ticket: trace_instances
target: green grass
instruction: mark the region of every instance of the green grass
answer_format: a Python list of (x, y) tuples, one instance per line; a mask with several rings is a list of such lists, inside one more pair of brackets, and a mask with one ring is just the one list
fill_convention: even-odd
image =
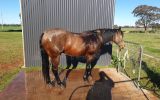
[(19, 68), (14, 68), (16, 69), (9, 70), (6, 72), (0, 75), (0, 92), (5, 88), (6, 88), (7, 85), (14, 79), (16, 75), (20, 70)]
[(21, 26), (19, 25), (4, 25), (2, 29), (2, 26), (0, 24), (0, 32), (13, 31), (20, 31), (21, 30)]
[(15, 74), (19, 72), (19, 67), (22, 66), (23, 62), (23, 54), (22, 50), (23, 52), (22, 45), (22, 36), (21, 32), (0, 32), (0, 56), (1, 54), (0, 61), (0, 91), (6, 87), (6, 85), (8, 85), (11, 81), (14, 78)]
[(0, 64), (2, 65), (6, 64), (10, 64), (17, 63), (17, 61), (22, 61), (23, 57), (22, 53), (23, 54), (22, 50), (23, 52), (22, 45), (22, 36), (21, 32), (0, 32), (0, 56), (1, 54), (0, 60)]
[(159, 45), (160, 41), (160, 34), (150, 33), (149, 34), (143, 33), (126, 33), (124, 37), (124, 40), (129, 41), (130, 41), (141, 44), (143, 46), (144, 52), (145, 53), (149, 54), (150, 55), (154, 56), (158, 58), (160, 58), (160, 43)]

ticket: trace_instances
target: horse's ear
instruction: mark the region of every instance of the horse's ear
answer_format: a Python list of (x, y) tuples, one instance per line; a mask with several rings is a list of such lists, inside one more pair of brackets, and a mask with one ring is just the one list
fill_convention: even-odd
[(121, 30), (121, 27), (119, 27), (119, 30)]

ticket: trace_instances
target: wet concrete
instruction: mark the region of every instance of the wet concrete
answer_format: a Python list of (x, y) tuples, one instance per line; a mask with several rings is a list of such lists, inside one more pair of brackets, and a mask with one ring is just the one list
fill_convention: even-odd
[[(137, 100), (148, 100), (146, 99), (154, 100), (158, 100), (158, 98), (153, 95), (149, 92), (145, 90), (145, 94), (147, 95), (147, 98), (144, 95), (141, 90), (136, 88), (134, 84), (130, 81), (127, 80), (131, 80), (130, 79), (124, 75), (121, 74), (116, 72), (116, 70), (111, 68), (106, 68), (108, 69), (94, 69), (92, 73), (93, 73), (93, 79), (89, 82), (91, 83), (84, 83), (83, 79), (82, 79), (84, 71), (85, 70), (76, 70), (72, 71), (69, 77), (66, 88), (62, 89), (58, 87), (48, 87), (43, 81), (42, 75), (41, 71), (27, 72), (20, 72), (17, 76), (7, 88), (1, 93), (0, 94), (0, 100), (87, 100)], [(64, 72), (61, 76), (61, 80), (64, 76)], [(101, 80), (100, 78), (101, 75)]]
[(20, 72), (17, 76), (11, 83), (10, 85), (9, 83), (9, 85), (4, 91), (0, 92), (0, 100), (25, 100), (26, 93), (25, 88), (25, 73), (24, 72)]

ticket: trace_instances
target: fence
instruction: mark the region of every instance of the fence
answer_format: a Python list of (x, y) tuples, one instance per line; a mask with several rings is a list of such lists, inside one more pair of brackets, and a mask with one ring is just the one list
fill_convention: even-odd
[(122, 72), (126, 74), (127, 76), (131, 78), (137, 87), (141, 86), (139, 84), (139, 83), (141, 75), (141, 68), (142, 58), (143, 50), (142, 46), (136, 43), (130, 42), (129, 41), (125, 41), (126, 47), (125, 49), (119, 52), (118, 48), (117, 51), (117, 59), (118, 57), (117, 70), (118, 72)]
[(144, 53), (143, 56), (142, 67), (143, 73), (144, 75), (142, 76), (148, 77), (140, 80), (140, 85), (141, 87), (151, 91), (157, 95), (159, 98), (160, 96), (160, 59), (154, 57), (150, 55)]
[[(127, 47), (123, 50), (119, 52), (117, 48), (113, 50), (116, 55), (117, 61), (116, 67), (117, 65), (117, 71), (126, 74), (134, 83), (138, 88), (143, 88), (152, 91), (158, 96), (160, 97), (160, 59), (154, 58), (153, 56), (143, 53), (143, 49), (141, 45), (140, 44), (127, 41), (125, 42)], [(118, 51), (115, 51), (116, 50)]]

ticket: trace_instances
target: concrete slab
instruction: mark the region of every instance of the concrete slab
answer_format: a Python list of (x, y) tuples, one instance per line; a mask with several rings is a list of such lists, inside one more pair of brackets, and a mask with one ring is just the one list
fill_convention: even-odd
[[(92, 73), (93, 77), (89, 84), (84, 82), (82, 76), (83, 78), (84, 71), (83, 69), (75, 70), (74, 70), (70, 73), (66, 88), (62, 89), (58, 87), (48, 87), (43, 81), (43, 79), (41, 71), (27, 72), (20, 72), (17, 76), (7, 88), (1, 93), (0, 94), (0, 100), (87, 100), (137, 100), (147, 100), (147, 99), (144, 95), (141, 90), (136, 88), (132, 81), (130, 81), (130, 79), (124, 75), (119, 73), (117, 73), (116, 69), (112, 68), (107, 68), (103, 69), (94, 69)], [(157, 100), (159, 99), (148, 91), (146, 89), (144, 92), (146, 93), (147, 97), (151, 100)], [(65, 76), (65, 72), (61, 74), (61, 79)], [(103, 76), (104, 79), (100, 79), (99, 75)], [(52, 79), (54, 78), (53, 76)]]

